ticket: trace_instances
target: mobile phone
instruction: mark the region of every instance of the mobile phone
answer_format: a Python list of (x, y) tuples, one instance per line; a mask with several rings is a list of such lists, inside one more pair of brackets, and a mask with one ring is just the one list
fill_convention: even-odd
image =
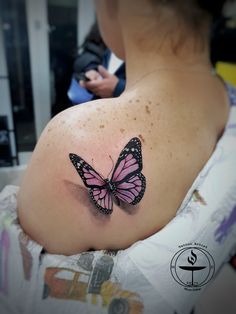
[(74, 77), (77, 81), (77, 82), (81, 81), (81, 80), (86, 82), (90, 81), (90, 78), (87, 77), (84, 72), (80, 72), (82, 73), (76, 73), (75, 72)]

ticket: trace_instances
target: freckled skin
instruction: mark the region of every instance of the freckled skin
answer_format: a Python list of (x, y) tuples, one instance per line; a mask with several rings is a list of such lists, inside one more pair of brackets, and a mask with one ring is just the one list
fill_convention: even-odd
[(150, 110), (149, 106), (146, 105), (145, 108), (146, 113), (149, 114), (150, 114)]
[(145, 143), (144, 137), (140, 134), (138, 135), (142, 142)]
[[(161, 106), (156, 106), (157, 95), (153, 96), (152, 104), (148, 104), (148, 109), (151, 114), (145, 114), (146, 108), (146, 102), (137, 102), (133, 99), (134, 107), (129, 104), (129, 97), (124, 95), (119, 99), (119, 109), (114, 112), (113, 108), (118, 105), (115, 99), (94, 101), (78, 108), (70, 108), (53, 119), (40, 139), (34, 153), (19, 194), (19, 215), (22, 226), (31, 237), (42, 244), (50, 252), (66, 254), (78, 253), (91, 247), (104, 249), (109, 247), (118, 248), (125, 248), (138, 239), (142, 239), (154, 233), (166, 224), (174, 216), (181, 201), (196, 175), (209, 156), (209, 152), (215, 144), (211, 137), (201, 131), (205, 129), (199, 126), (201, 119), (195, 115), (193, 120), (190, 114), (184, 126), (182, 116), (190, 106), (187, 100), (185, 107)], [(142, 142), (143, 162), (143, 173), (147, 179), (147, 190), (134, 215), (129, 215), (114, 204), (113, 212), (109, 220), (98, 220), (88, 209), (81, 199), (80, 189), (75, 189), (76, 200), (62, 182), (66, 180), (75, 185), (83, 184), (74, 171), (68, 158), (68, 154), (72, 152), (76, 153), (82, 157), (100, 173), (105, 174), (109, 173), (111, 169), (110, 155), (113, 160), (117, 160), (121, 150), (128, 141), (134, 136), (138, 136)], [(204, 119), (208, 111), (209, 120), (213, 112), (205, 106)], [(200, 127), (196, 138), (196, 126)], [(61, 119), (66, 122), (62, 127)], [(201, 112), (198, 102), (198, 106), (200, 118)], [(99, 107), (107, 108), (101, 111)], [(46, 147), (45, 143), (51, 144)], [(204, 122), (200, 123), (205, 127)], [(208, 135), (213, 134), (208, 131)]]

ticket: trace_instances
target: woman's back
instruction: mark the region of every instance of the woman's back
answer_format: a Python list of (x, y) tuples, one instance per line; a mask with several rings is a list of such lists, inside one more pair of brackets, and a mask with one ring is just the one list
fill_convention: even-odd
[[(20, 191), (18, 201), (19, 219), (26, 232), (35, 240), (44, 246), (47, 251), (54, 253), (71, 254), (90, 249), (124, 248), (156, 232), (172, 219), (195, 178), (212, 153), (218, 139), (223, 131), (229, 112), (228, 100), (224, 86), (218, 77), (200, 71), (160, 70), (148, 75), (128, 88), (124, 94), (116, 99), (100, 100), (64, 111), (53, 119), (46, 128), (37, 146)], [(113, 166), (111, 158), (115, 164), (120, 153), (132, 137), (138, 137), (142, 144), (143, 167), (142, 172), (146, 178), (146, 190), (140, 203), (134, 206), (130, 205), (125, 210), (113, 203), (113, 213), (109, 215), (101, 214), (90, 200), (88, 191), (69, 159), (69, 154), (74, 153), (80, 156), (106, 179)]]

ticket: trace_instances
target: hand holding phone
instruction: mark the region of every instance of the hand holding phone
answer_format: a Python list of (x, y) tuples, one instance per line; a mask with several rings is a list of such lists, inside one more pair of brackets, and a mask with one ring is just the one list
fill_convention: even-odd
[(90, 78), (86, 76), (86, 73), (82, 72), (80, 73), (75, 73), (75, 74), (74, 76), (77, 82), (83, 81), (87, 82), (91, 80)]

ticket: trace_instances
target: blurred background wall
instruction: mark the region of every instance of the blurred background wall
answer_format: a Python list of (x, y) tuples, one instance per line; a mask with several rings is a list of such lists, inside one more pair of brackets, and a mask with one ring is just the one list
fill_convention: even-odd
[(68, 108), (71, 104), (67, 96), (67, 91), (70, 83), (72, 72), (72, 65), (78, 49), (95, 19), (94, 5), (92, 0), (0, 0), (0, 167), (27, 163), (29, 157), (41, 132), (52, 116), (64, 109)]

